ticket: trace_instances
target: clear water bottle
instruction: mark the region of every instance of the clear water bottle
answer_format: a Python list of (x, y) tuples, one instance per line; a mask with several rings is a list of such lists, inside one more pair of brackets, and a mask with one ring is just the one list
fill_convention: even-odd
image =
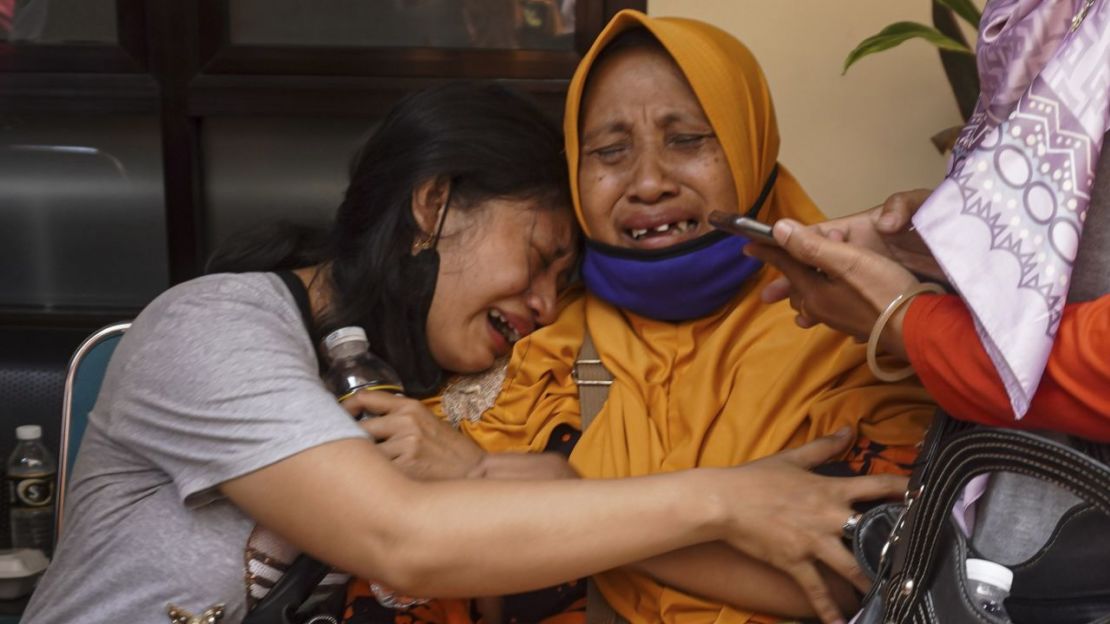
[(989, 615), (997, 621), (1009, 622), (1009, 618), (1004, 608), (1004, 601), (1009, 595), (1012, 586), (1013, 572), (1006, 567), (991, 561), (982, 559), (968, 558), (966, 562), (968, 589), (972, 602), (978, 607), (981, 612)]
[(24, 425), (16, 428), (17, 445), (10, 456), (7, 464), (6, 479), (8, 487), (9, 514), (12, 537), (12, 547), (16, 549), (24, 548), (50, 552), (52, 539), (54, 503), (57, 464), (52, 454), (43, 444), (41, 438), (41, 427), (37, 425)]
[[(341, 401), (362, 390), (384, 391), (403, 394), (403, 383), (395, 371), (383, 360), (369, 350), (369, 341), (362, 327), (350, 326), (334, 330), (323, 339), (323, 348), (330, 367), (324, 375), (324, 382), (337, 398)], [(428, 602), (428, 600), (399, 594), (391, 589), (376, 582), (370, 582), (370, 588), (378, 602), (387, 608), (398, 609), (411, 607)], [(362, 418), (376, 415), (364, 413)]]
[(351, 326), (338, 329), (327, 335), (322, 342), (329, 365), (324, 377), (325, 384), (334, 394), (341, 401), (362, 390), (376, 390), (397, 393), (404, 393), (403, 384), (395, 371), (383, 360), (369, 351), (369, 342), (365, 332), (361, 327)]

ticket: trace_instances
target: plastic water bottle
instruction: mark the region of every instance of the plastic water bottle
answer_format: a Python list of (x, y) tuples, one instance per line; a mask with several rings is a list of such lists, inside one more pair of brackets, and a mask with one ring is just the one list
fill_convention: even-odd
[(369, 351), (369, 342), (365, 332), (361, 327), (351, 326), (337, 329), (326, 336), (323, 341), (324, 351), (330, 366), (324, 376), (325, 384), (341, 402), (361, 390), (377, 390), (402, 394), (404, 390), (402, 382), (396, 372), (383, 360)]
[(16, 428), (17, 445), (8, 459), (6, 478), (9, 494), (9, 513), (12, 537), (12, 548), (34, 549), (49, 553), (52, 540), (54, 501), (57, 464), (52, 454), (43, 444), (41, 438), (41, 427), (37, 425), (24, 425)]
[(968, 558), (966, 562), (968, 585), (968, 590), (973, 603), (978, 607), (981, 612), (989, 615), (996, 620), (1010, 622), (1009, 618), (1004, 608), (1004, 601), (1009, 595), (1012, 586), (1013, 572), (1006, 567), (991, 561), (982, 559)]
[[(327, 335), (323, 340), (324, 351), (330, 366), (324, 376), (325, 384), (341, 402), (361, 390), (373, 390), (404, 394), (403, 384), (397, 373), (383, 360), (369, 350), (369, 341), (362, 327), (351, 326), (338, 329)], [(407, 608), (428, 602), (428, 600), (399, 594), (391, 589), (376, 582), (370, 582), (370, 589), (380, 604), (388, 608), (396, 609)], [(364, 413), (361, 418), (377, 415)]]

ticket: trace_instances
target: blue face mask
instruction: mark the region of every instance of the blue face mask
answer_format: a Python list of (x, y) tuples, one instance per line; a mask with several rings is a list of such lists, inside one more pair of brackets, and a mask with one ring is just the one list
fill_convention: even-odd
[(706, 316), (729, 301), (748, 278), (758, 271), (762, 264), (759, 260), (743, 255), (742, 249), (750, 240), (721, 232), (713, 232), (681, 245), (663, 250), (662, 254), (641, 250), (633, 250), (587, 241), (582, 266), (582, 276), (586, 287), (593, 293), (611, 304), (649, 318), (665, 321), (682, 321)]
[[(712, 232), (689, 242), (659, 250), (645, 250), (622, 248), (587, 240), (582, 265), (582, 278), (587, 289), (608, 303), (652, 319), (673, 322), (689, 320), (706, 316), (724, 305), (735, 296), (745, 282), (763, 266), (761, 261), (744, 255), (741, 249), (751, 241), (744, 237), (718, 232)], [(754, 217), (768, 196), (777, 176), (777, 165), (755, 203), (746, 215)]]

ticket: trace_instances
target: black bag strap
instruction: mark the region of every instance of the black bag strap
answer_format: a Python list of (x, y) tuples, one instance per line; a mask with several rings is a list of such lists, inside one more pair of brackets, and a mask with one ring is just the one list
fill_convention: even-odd
[(309, 296), (306, 288), (300, 279), (293, 271), (287, 270), (283, 270), (274, 272), (284, 283), (295, 301), (300, 312), (302, 321), (310, 339), (315, 343), (316, 335), (316, 330), (313, 320)]
[[(243, 624), (294, 624), (298, 622), (297, 610), (305, 603), (331, 570), (331, 566), (302, 553), (292, 562), (287, 570), (259, 603), (244, 617)], [(302, 321), (311, 341), (315, 342), (315, 332), (308, 293), (301, 280), (290, 270), (274, 272), (284, 283), (293, 297), (300, 311)]]
[(895, 538), (905, 543), (904, 548), (896, 549), (890, 566), (893, 571), (884, 588), (886, 603), (886, 621), (918, 621), (925, 606), (923, 599), (938, 562), (937, 554), (941, 531), (952, 508), (968, 481), (976, 476), (993, 472), (1012, 472), (1037, 478), (1063, 487), (1105, 514), (1110, 515), (1110, 467), (1081, 451), (1031, 433), (1009, 429), (970, 427), (941, 422), (941, 426), (949, 431), (928, 462), (929, 468), (916, 488), (908, 496), (904, 521), (895, 527)]

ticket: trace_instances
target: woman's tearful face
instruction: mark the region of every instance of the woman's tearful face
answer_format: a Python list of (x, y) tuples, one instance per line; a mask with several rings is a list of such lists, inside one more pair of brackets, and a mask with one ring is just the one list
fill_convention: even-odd
[(555, 319), (557, 293), (569, 280), (574, 268), (577, 231), (569, 209), (538, 206), (538, 200), (505, 198), (487, 200), (484, 206), (465, 211), (448, 211), (443, 238), (439, 241), (440, 264), (438, 280), (427, 321), (429, 348), (438, 364), (447, 371), (473, 373), (489, 368), (497, 358), (508, 354), (516, 341)]
[(615, 246), (640, 249), (660, 249), (693, 239), (711, 231), (705, 217), (713, 210), (737, 211), (737, 196), (729, 165), (714, 130), (684, 76), (670, 57), (662, 50), (640, 47), (617, 51), (592, 70), (581, 108), (579, 186), (582, 211), (590, 239)]

